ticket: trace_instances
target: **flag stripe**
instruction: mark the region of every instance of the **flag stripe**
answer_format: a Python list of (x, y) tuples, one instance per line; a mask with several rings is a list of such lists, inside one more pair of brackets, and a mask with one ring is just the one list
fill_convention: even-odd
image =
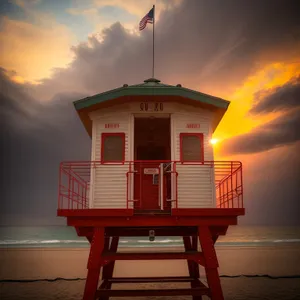
[(139, 29), (140, 31), (144, 29), (146, 27), (147, 23), (152, 24), (153, 24), (153, 20), (154, 18), (153, 13), (154, 15), (153, 7), (141, 20), (139, 24)]

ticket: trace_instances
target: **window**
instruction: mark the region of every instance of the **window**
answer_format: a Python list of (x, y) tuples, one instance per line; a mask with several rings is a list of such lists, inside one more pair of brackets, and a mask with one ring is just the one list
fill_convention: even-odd
[(180, 136), (180, 160), (184, 162), (200, 162), (204, 160), (204, 155), (203, 134), (201, 133), (181, 133)]
[(101, 161), (102, 163), (113, 162), (124, 162), (125, 158), (125, 133), (102, 133), (101, 154)]

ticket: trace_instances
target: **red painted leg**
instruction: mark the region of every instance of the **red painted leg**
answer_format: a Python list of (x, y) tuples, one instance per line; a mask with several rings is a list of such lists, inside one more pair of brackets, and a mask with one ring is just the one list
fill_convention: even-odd
[(218, 235), (213, 235), (212, 238), (214, 244), (215, 244), (218, 238)]
[[(192, 236), (192, 239), (191, 248), (193, 251), (197, 251), (198, 249), (198, 237), (196, 236)], [(199, 264), (195, 262), (193, 262), (194, 264), (195, 276), (196, 278), (200, 278)]]
[[(102, 280), (106, 281), (107, 280), (112, 278), (115, 264), (115, 261), (110, 261), (108, 264), (103, 267), (102, 278)], [(116, 253), (117, 251), (119, 239), (118, 235), (114, 237), (113, 236), (111, 242), (109, 245), (110, 239), (111, 238), (106, 238), (108, 241), (108, 246), (109, 252), (111, 252)], [(107, 289), (111, 289), (112, 282), (106, 282), (105, 287)], [(108, 300), (110, 298), (108, 297), (103, 297), (98, 299), (104, 300)]]
[[(192, 250), (191, 241), (189, 236), (184, 236), (183, 239), (185, 250), (187, 252)], [(190, 277), (196, 278), (195, 277), (194, 270), (194, 265), (192, 260), (187, 260), (188, 268)]]
[(208, 227), (199, 227), (198, 230), (199, 238), (206, 265), (205, 268), (208, 285), (210, 289), (211, 295), (211, 300), (224, 300), (222, 289), (218, 272), (218, 261), (214, 246), (214, 242), (210, 231)]
[(85, 287), (83, 298), (83, 300), (94, 300), (98, 286), (99, 276), (100, 276), (101, 260), (101, 254), (103, 250), (104, 246), (104, 228), (95, 228), (94, 231), (93, 238), (91, 244), (90, 251), (87, 268), (88, 268), (88, 272)]
[[(189, 272), (190, 277), (195, 279), (195, 280), (191, 282), (191, 288), (195, 288), (200, 286), (199, 277), (200, 277), (199, 266), (196, 262), (191, 260), (187, 260)], [(186, 253), (188, 251), (193, 251), (191, 250), (197, 251), (197, 240), (193, 239), (191, 244), (191, 238), (188, 236), (184, 236), (183, 239), (184, 244)], [(193, 300), (202, 300), (202, 297), (200, 296), (193, 296)], [(196, 244), (195, 242), (196, 240)]]
[(86, 237), (91, 245), (93, 238), (93, 236), (89, 235), (87, 236)]
[[(105, 279), (111, 279), (113, 275), (114, 265), (115, 267), (115, 261), (112, 261), (103, 267), (103, 273), (102, 278)], [(119, 237), (112, 237), (111, 243), (109, 248), (109, 252), (112, 253), (116, 253), (117, 251), (119, 239)]]

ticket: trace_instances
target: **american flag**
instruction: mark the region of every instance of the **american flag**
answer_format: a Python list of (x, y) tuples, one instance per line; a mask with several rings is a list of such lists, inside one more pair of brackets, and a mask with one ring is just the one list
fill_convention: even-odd
[(153, 24), (154, 18), (154, 8), (152, 8), (141, 20), (139, 24), (139, 29), (140, 31), (144, 29), (146, 27), (147, 23)]

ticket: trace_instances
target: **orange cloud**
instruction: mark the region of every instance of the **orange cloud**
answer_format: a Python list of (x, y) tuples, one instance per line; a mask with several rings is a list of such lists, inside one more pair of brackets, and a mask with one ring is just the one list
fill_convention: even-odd
[(74, 41), (74, 37), (66, 27), (56, 23), (49, 17), (44, 15), (39, 18), (41, 20), (38, 24), (34, 25), (25, 21), (15, 20), (5, 17), (2, 20), (0, 39), (1, 48), (0, 49), (0, 64), (3, 68), (16, 71), (18, 75), (17, 82), (28, 81), (34, 82), (42, 78), (49, 77), (53, 68), (66, 66), (72, 59), (70, 48)]
[[(281, 113), (279, 112), (256, 116), (249, 115), (248, 113), (254, 102), (255, 93), (261, 90), (264, 90), (283, 85), (287, 82), (294, 76), (300, 73), (300, 62), (290, 64), (276, 63), (269, 65), (246, 79), (243, 85), (238, 88), (235, 93), (227, 97), (231, 102), (228, 110), (214, 134), (214, 138), (215, 138), (221, 141), (232, 137), (250, 132), (256, 127), (274, 119), (278, 117)], [(215, 144), (214, 147), (218, 157), (218, 151), (222, 146), (222, 142)]]
[(267, 66), (255, 74), (247, 78), (241, 87), (237, 88), (235, 93), (227, 97), (231, 102), (229, 108), (220, 125), (213, 136), (218, 139), (223, 139), (249, 132), (255, 127), (263, 123), (271, 120), (278, 116), (278, 114), (272, 114), (256, 117), (248, 115), (248, 111), (252, 108), (255, 93), (259, 91), (283, 85), (287, 82), (296, 74), (300, 72), (300, 63), (287, 65), (280, 63), (276, 63)]

